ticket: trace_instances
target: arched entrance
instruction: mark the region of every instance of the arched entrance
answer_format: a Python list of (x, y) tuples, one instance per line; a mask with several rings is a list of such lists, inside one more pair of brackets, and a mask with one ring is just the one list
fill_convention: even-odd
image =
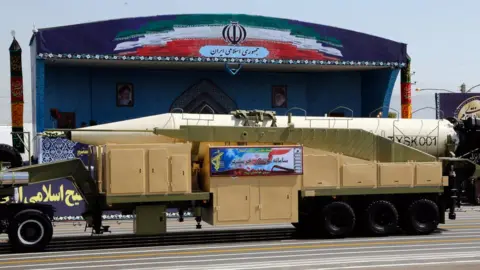
[(177, 109), (182, 109), (186, 113), (219, 114), (228, 114), (230, 111), (238, 109), (236, 103), (217, 86), (211, 80), (204, 79), (191, 86), (172, 102), (170, 109), (170, 111)]

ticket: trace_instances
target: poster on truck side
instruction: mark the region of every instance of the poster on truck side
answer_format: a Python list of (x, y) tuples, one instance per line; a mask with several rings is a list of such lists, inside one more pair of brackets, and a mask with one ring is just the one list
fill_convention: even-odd
[(263, 176), (286, 175), (299, 175), (303, 174), (303, 147), (299, 146), (251, 147), (240, 147), (213, 147), (209, 149), (210, 165), (210, 176)]

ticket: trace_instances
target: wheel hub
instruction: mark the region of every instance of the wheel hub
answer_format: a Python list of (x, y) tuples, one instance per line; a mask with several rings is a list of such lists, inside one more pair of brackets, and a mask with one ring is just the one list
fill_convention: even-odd
[(348, 220), (348, 216), (344, 213), (339, 212), (341, 213), (336, 213), (332, 214), (330, 220), (331, 220), (331, 224), (337, 229), (348, 226), (349, 224)]
[(389, 212), (385, 210), (379, 214), (373, 217), (375, 223), (381, 226), (391, 225), (393, 216), (392, 213)]
[(35, 220), (28, 220), (23, 222), (22, 222), (18, 228), (17, 234), (18, 238), (23, 244), (28, 245), (34, 245), (41, 241), (44, 235), (44, 229), (41, 223)]

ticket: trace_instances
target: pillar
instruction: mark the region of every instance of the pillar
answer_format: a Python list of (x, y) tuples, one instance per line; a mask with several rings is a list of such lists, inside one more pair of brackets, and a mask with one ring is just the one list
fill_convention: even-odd
[(407, 61), (406, 66), (401, 69), (401, 117), (404, 118), (412, 118), (411, 89), (411, 60), (409, 56), (407, 56)]

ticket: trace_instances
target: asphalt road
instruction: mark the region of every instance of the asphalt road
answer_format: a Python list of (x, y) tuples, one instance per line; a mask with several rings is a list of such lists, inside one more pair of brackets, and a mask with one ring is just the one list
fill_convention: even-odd
[[(33, 269), (37, 270), (90, 269), (193, 269), (197, 270), (242, 269), (307, 269), (311, 270), (330, 269), (408, 269), (436, 270), (451, 269), (461, 270), (480, 269), (480, 208), (465, 208), (466, 212), (457, 212), (457, 219), (441, 226), (442, 231), (434, 235), (416, 237), (408, 236), (400, 236), (380, 238), (354, 238), (330, 240), (292, 240), (278, 241), (185, 246), (152, 247), (121, 249), (88, 250), (84, 251), (0, 255), (0, 269)], [(63, 224), (56, 227), (56, 235), (80, 234), (84, 228), (70, 224)], [(131, 232), (131, 222), (111, 223), (113, 231)], [(182, 224), (170, 224), (170, 231), (189, 229), (194, 230), (194, 222), (188, 221)], [(211, 229), (204, 225), (205, 229)]]

